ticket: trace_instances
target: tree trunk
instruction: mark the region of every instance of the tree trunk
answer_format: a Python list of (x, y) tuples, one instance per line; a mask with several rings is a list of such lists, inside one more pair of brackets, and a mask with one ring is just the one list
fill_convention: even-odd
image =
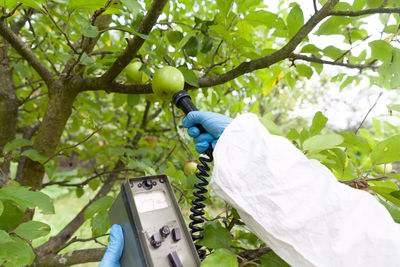
[[(0, 46), (1, 44), (0, 53), (0, 155), (5, 144), (15, 138), (15, 136), (17, 125), (17, 120), (18, 106), (19, 102), (16, 93), (16, 89), (12, 79), (12, 72), (9, 63), (7, 53), (7, 44), (4, 40), (0, 40)], [(9, 173), (10, 159), (6, 156), (4, 160), (0, 165), (0, 188), (9, 178)]]
[[(60, 138), (63, 132), (68, 119), (71, 113), (73, 103), (77, 94), (76, 92), (69, 90), (72, 88), (64, 87), (63, 88), (55, 90), (51, 96), (42, 122), (40, 126), (33, 145), (33, 148), (49, 157), (54, 154), (59, 143)], [(25, 163), (23, 170), (23, 173), (21, 181), (21, 185), (29, 186), (36, 190), (41, 188), (43, 175), (44, 175), (44, 167), (41, 163), (32, 160), (28, 158)]]

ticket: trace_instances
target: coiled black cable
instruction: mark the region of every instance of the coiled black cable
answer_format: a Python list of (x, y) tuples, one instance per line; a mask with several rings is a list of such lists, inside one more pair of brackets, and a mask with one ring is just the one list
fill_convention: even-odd
[[(191, 202), (192, 206), (190, 210), (193, 213), (189, 216), (192, 221), (189, 225), (191, 236), (193, 241), (200, 240), (204, 237), (201, 233), (204, 229), (204, 228), (198, 225), (201, 224), (205, 221), (201, 217), (204, 213), (205, 204), (201, 203), (207, 198), (203, 195), (208, 192), (206, 187), (209, 183), (206, 177), (209, 177), (209, 174), (210, 168), (207, 163), (213, 162), (212, 148), (211, 147), (206, 150), (205, 154), (208, 158), (201, 156), (199, 158), (200, 164), (196, 165), (199, 171), (195, 173), (196, 176), (201, 182), (194, 184), (194, 187), (198, 189), (192, 193), (196, 198)], [(200, 260), (202, 260), (205, 258), (206, 250), (202, 249), (201, 250), (202, 246), (195, 244)]]
[[(204, 229), (200, 226), (205, 220), (201, 218), (204, 214), (205, 203), (201, 203), (207, 198), (203, 195), (209, 191), (205, 188), (209, 183), (206, 177), (209, 177), (208, 171), (210, 171), (210, 168), (207, 163), (213, 162), (213, 150), (211, 145), (204, 153), (208, 158), (200, 156), (199, 158), (200, 164), (196, 165), (199, 171), (195, 174), (200, 181), (193, 186), (199, 190), (193, 192), (195, 199), (191, 202), (192, 206), (190, 210), (193, 213), (189, 216), (192, 221), (189, 225), (191, 236), (193, 241), (200, 240), (204, 237), (201, 233)], [(191, 98), (187, 92), (182, 90), (175, 93), (173, 97), (173, 103), (186, 114), (198, 110), (196, 106), (192, 103)], [(202, 246), (195, 244), (200, 260), (202, 260), (205, 258), (206, 250), (202, 249)], [(200, 125), (195, 125), (200, 131), (200, 133), (206, 133), (207, 131)]]

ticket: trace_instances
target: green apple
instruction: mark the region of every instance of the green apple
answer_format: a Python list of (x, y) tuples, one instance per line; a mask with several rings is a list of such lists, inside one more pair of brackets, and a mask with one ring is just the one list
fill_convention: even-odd
[(184, 168), (184, 173), (188, 176), (192, 175), (193, 174), (197, 171), (197, 163), (194, 161), (189, 161), (185, 163)]
[(381, 4), (383, 4), (385, 0), (366, 0), (366, 3), (369, 8), (374, 9), (372, 8), (377, 8), (381, 6), (383, 5)]
[(173, 95), (178, 91), (183, 90), (184, 86), (184, 76), (179, 70), (171, 66), (167, 66), (157, 70), (154, 75), (152, 81), (152, 87), (154, 94), (163, 100), (171, 100)]
[(148, 75), (141, 71), (139, 71), (142, 66), (142, 63), (140, 62), (132, 62), (134, 63), (130, 63), (125, 69), (126, 76), (129, 83), (134, 84), (142, 84), (146, 83), (149, 79)]
[(385, 164), (375, 165), (373, 168), (374, 171), (380, 174), (382, 174), (391, 173), (392, 171), (392, 164), (388, 163), (390, 164)]

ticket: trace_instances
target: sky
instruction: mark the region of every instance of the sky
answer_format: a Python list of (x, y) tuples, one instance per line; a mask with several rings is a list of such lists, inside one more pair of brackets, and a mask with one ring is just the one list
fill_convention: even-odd
[[(389, 116), (387, 105), (392, 104), (400, 104), (399, 90), (394, 90), (390, 91), (374, 86), (370, 86), (369, 79), (364, 78), (359, 85), (347, 87), (341, 91), (339, 90), (340, 84), (329, 83), (328, 90), (324, 92), (324, 97), (321, 97), (321, 101), (316, 105), (303, 104), (298, 106), (297, 110), (290, 115), (294, 117), (299, 116), (307, 118), (312, 118), (316, 111), (321, 110), (324, 115), (328, 117), (328, 125), (335, 129), (344, 129), (353, 126), (358, 126), (368, 111), (374, 104), (380, 92), (383, 93), (378, 102), (367, 118), (366, 123), (371, 123), (373, 117), (388, 121), (395, 125), (400, 126), (400, 119), (395, 116)], [(320, 48), (324, 48), (335, 43), (339, 49), (349, 49), (349, 46), (338, 40), (338, 35), (334, 36), (310, 36), (310, 43), (316, 44)], [(380, 32), (382, 25), (377, 15), (374, 15), (364, 27), (374, 35), (370, 37), (370, 40), (380, 39)], [(297, 2), (303, 10), (305, 21), (314, 13), (313, 0), (297, 0), (295, 1), (286, 1), (284, 6), (289, 6), (290, 3)], [(358, 70), (350, 70), (346, 68), (331, 66), (325, 66), (323, 73), (328, 73), (333, 76), (337, 73), (344, 72), (357, 74)], [(305, 86), (318, 86), (320, 77), (316, 72)], [(279, 0), (271, 1), (265, 1), (271, 11), (276, 11)], [(356, 54), (368, 47), (368, 42), (365, 42), (352, 50)], [(351, 3), (354, 1), (345, 1)]]

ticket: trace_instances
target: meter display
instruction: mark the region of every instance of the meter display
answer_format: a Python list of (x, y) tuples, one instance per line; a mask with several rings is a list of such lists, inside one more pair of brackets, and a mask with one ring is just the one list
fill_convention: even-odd
[(137, 193), (134, 196), (134, 198), (138, 212), (142, 213), (161, 209), (169, 207), (168, 202), (165, 192), (161, 190), (155, 190), (157, 191), (153, 191)]

